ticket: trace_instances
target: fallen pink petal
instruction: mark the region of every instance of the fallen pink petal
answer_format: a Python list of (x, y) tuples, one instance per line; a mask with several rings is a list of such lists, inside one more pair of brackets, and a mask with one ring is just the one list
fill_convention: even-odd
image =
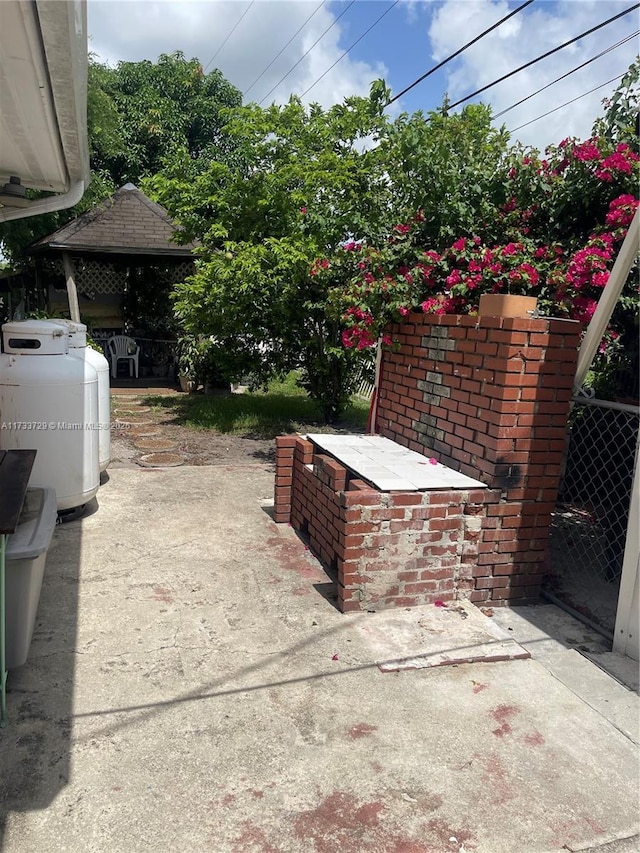
[(332, 658), (333, 661), (337, 661), (339, 658), (337, 653), (333, 655)]
[(439, 607), (445, 607), (445, 603), (444, 602), (440, 600), (437, 600), (434, 602), (434, 606)]
[(436, 458), (432, 457), (430, 458), (429, 459), (429, 463), (433, 465), (437, 465), (438, 464), (438, 460)]

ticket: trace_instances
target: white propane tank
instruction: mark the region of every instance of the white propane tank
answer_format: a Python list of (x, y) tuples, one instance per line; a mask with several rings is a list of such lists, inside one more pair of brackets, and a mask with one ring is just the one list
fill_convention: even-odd
[(83, 359), (93, 366), (96, 371), (98, 379), (97, 390), (97, 404), (98, 422), (96, 426), (98, 430), (99, 452), (99, 472), (105, 471), (110, 461), (110, 368), (108, 360), (103, 355), (87, 345), (87, 328), (85, 324), (68, 320), (51, 320), (46, 322), (67, 326), (69, 336), (69, 355)]
[(0, 356), (0, 449), (37, 449), (37, 453), (30, 480), (30, 486), (55, 488), (58, 512), (82, 506), (96, 494), (99, 486), (98, 443), (98, 430), (92, 427), (98, 422), (97, 401), (97, 372), (86, 360), (68, 355), (69, 337), (67, 327), (47, 321), (30, 320), (2, 325), (3, 352)]

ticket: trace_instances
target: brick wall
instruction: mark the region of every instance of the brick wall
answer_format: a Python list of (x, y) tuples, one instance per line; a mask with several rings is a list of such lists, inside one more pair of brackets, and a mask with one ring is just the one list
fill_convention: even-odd
[(401, 344), (398, 352), (384, 352), (380, 385), (377, 424), (379, 433), (418, 452), (436, 456), (439, 461), (481, 481), (501, 493), (501, 502), (489, 509), (480, 546), (474, 601), (524, 603), (538, 599), (552, 511), (556, 502), (565, 445), (567, 419), (576, 364), (580, 327), (576, 322), (552, 319), (517, 319), (411, 315), (409, 323), (393, 327), (392, 334)]
[(277, 438), (275, 501), (275, 521), (288, 522), (308, 538), (311, 550), (335, 576), (341, 610), (405, 606), (461, 597), (494, 604), (535, 602), (539, 593), (552, 510), (557, 496), (580, 327), (571, 321), (411, 315), (407, 322), (391, 329), (400, 350), (384, 353), (378, 399), (377, 432), (485, 483), (488, 488), (473, 490), (381, 493), (354, 477), (333, 458), (316, 452), (310, 442), (293, 435)]

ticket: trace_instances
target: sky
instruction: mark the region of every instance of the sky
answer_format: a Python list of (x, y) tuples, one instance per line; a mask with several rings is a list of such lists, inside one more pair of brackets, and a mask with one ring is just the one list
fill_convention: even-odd
[[(99, 60), (114, 66), (120, 61), (156, 60), (160, 54), (182, 51), (187, 59), (198, 58), (207, 73), (217, 67), (243, 94), (244, 102), (285, 103), (292, 94), (327, 108), (351, 95), (367, 95), (372, 81), (382, 77), (395, 95), (522, 4), (524, 0), (330, 0), (113, 0), (88, 0), (89, 49)], [(640, 13), (637, 9), (471, 99), (491, 104), (495, 115), (606, 50), (604, 55), (497, 118), (494, 123), (512, 131), (512, 139), (542, 149), (569, 136), (588, 139), (593, 122), (603, 112), (602, 99), (612, 94), (619, 79), (639, 52)], [(536, 0), (405, 94), (389, 108), (390, 114), (438, 109), (446, 94), (451, 104), (634, 5), (636, 0)], [(539, 119), (544, 114), (578, 97), (575, 102)]]

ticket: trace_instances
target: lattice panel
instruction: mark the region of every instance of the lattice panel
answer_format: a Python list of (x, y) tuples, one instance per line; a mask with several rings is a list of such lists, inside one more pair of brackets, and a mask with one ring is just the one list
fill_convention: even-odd
[(84, 260), (75, 264), (76, 272), (76, 286), (80, 291), (98, 294), (111, 295), (123, 294), (127, 279), (127, 268), (96, 261)]
[(194, 273), (194, 265), (192, 261), (187, 261), (175, 265), (175, 266), (170, 276), (171, 283), (176, 283), (184, 281), (186, 278)]
[[(74, 260), (74, 270), (77, 292), (108, 295), (119, 295), (124, 292), (127, 278), (127, 268), (92, 260)], [(44, 269), (54, 277), (56, 286), (65, 288), (65, 277), (62, 259), (54, 259), (43, 264)]]
[[(128, 274), (127, 266), (106, 263), (102, 261), (87, 259), (74, 259), (74, 267), (76, 286), (79, 292), (90, 293), (98, 295), (120, 295), (124, 293), (126, 286)], [(177, 264), (157, 268), (164, 272), (164, 280), (173, 283), (179, 283), (194, 272), (193, 262), (187, 261)], [(42, 265), (46, 273), (56, 281), (54, 286), (65, 287), (65, 279), (63, 263), (62, 259), (46, 260)]]

